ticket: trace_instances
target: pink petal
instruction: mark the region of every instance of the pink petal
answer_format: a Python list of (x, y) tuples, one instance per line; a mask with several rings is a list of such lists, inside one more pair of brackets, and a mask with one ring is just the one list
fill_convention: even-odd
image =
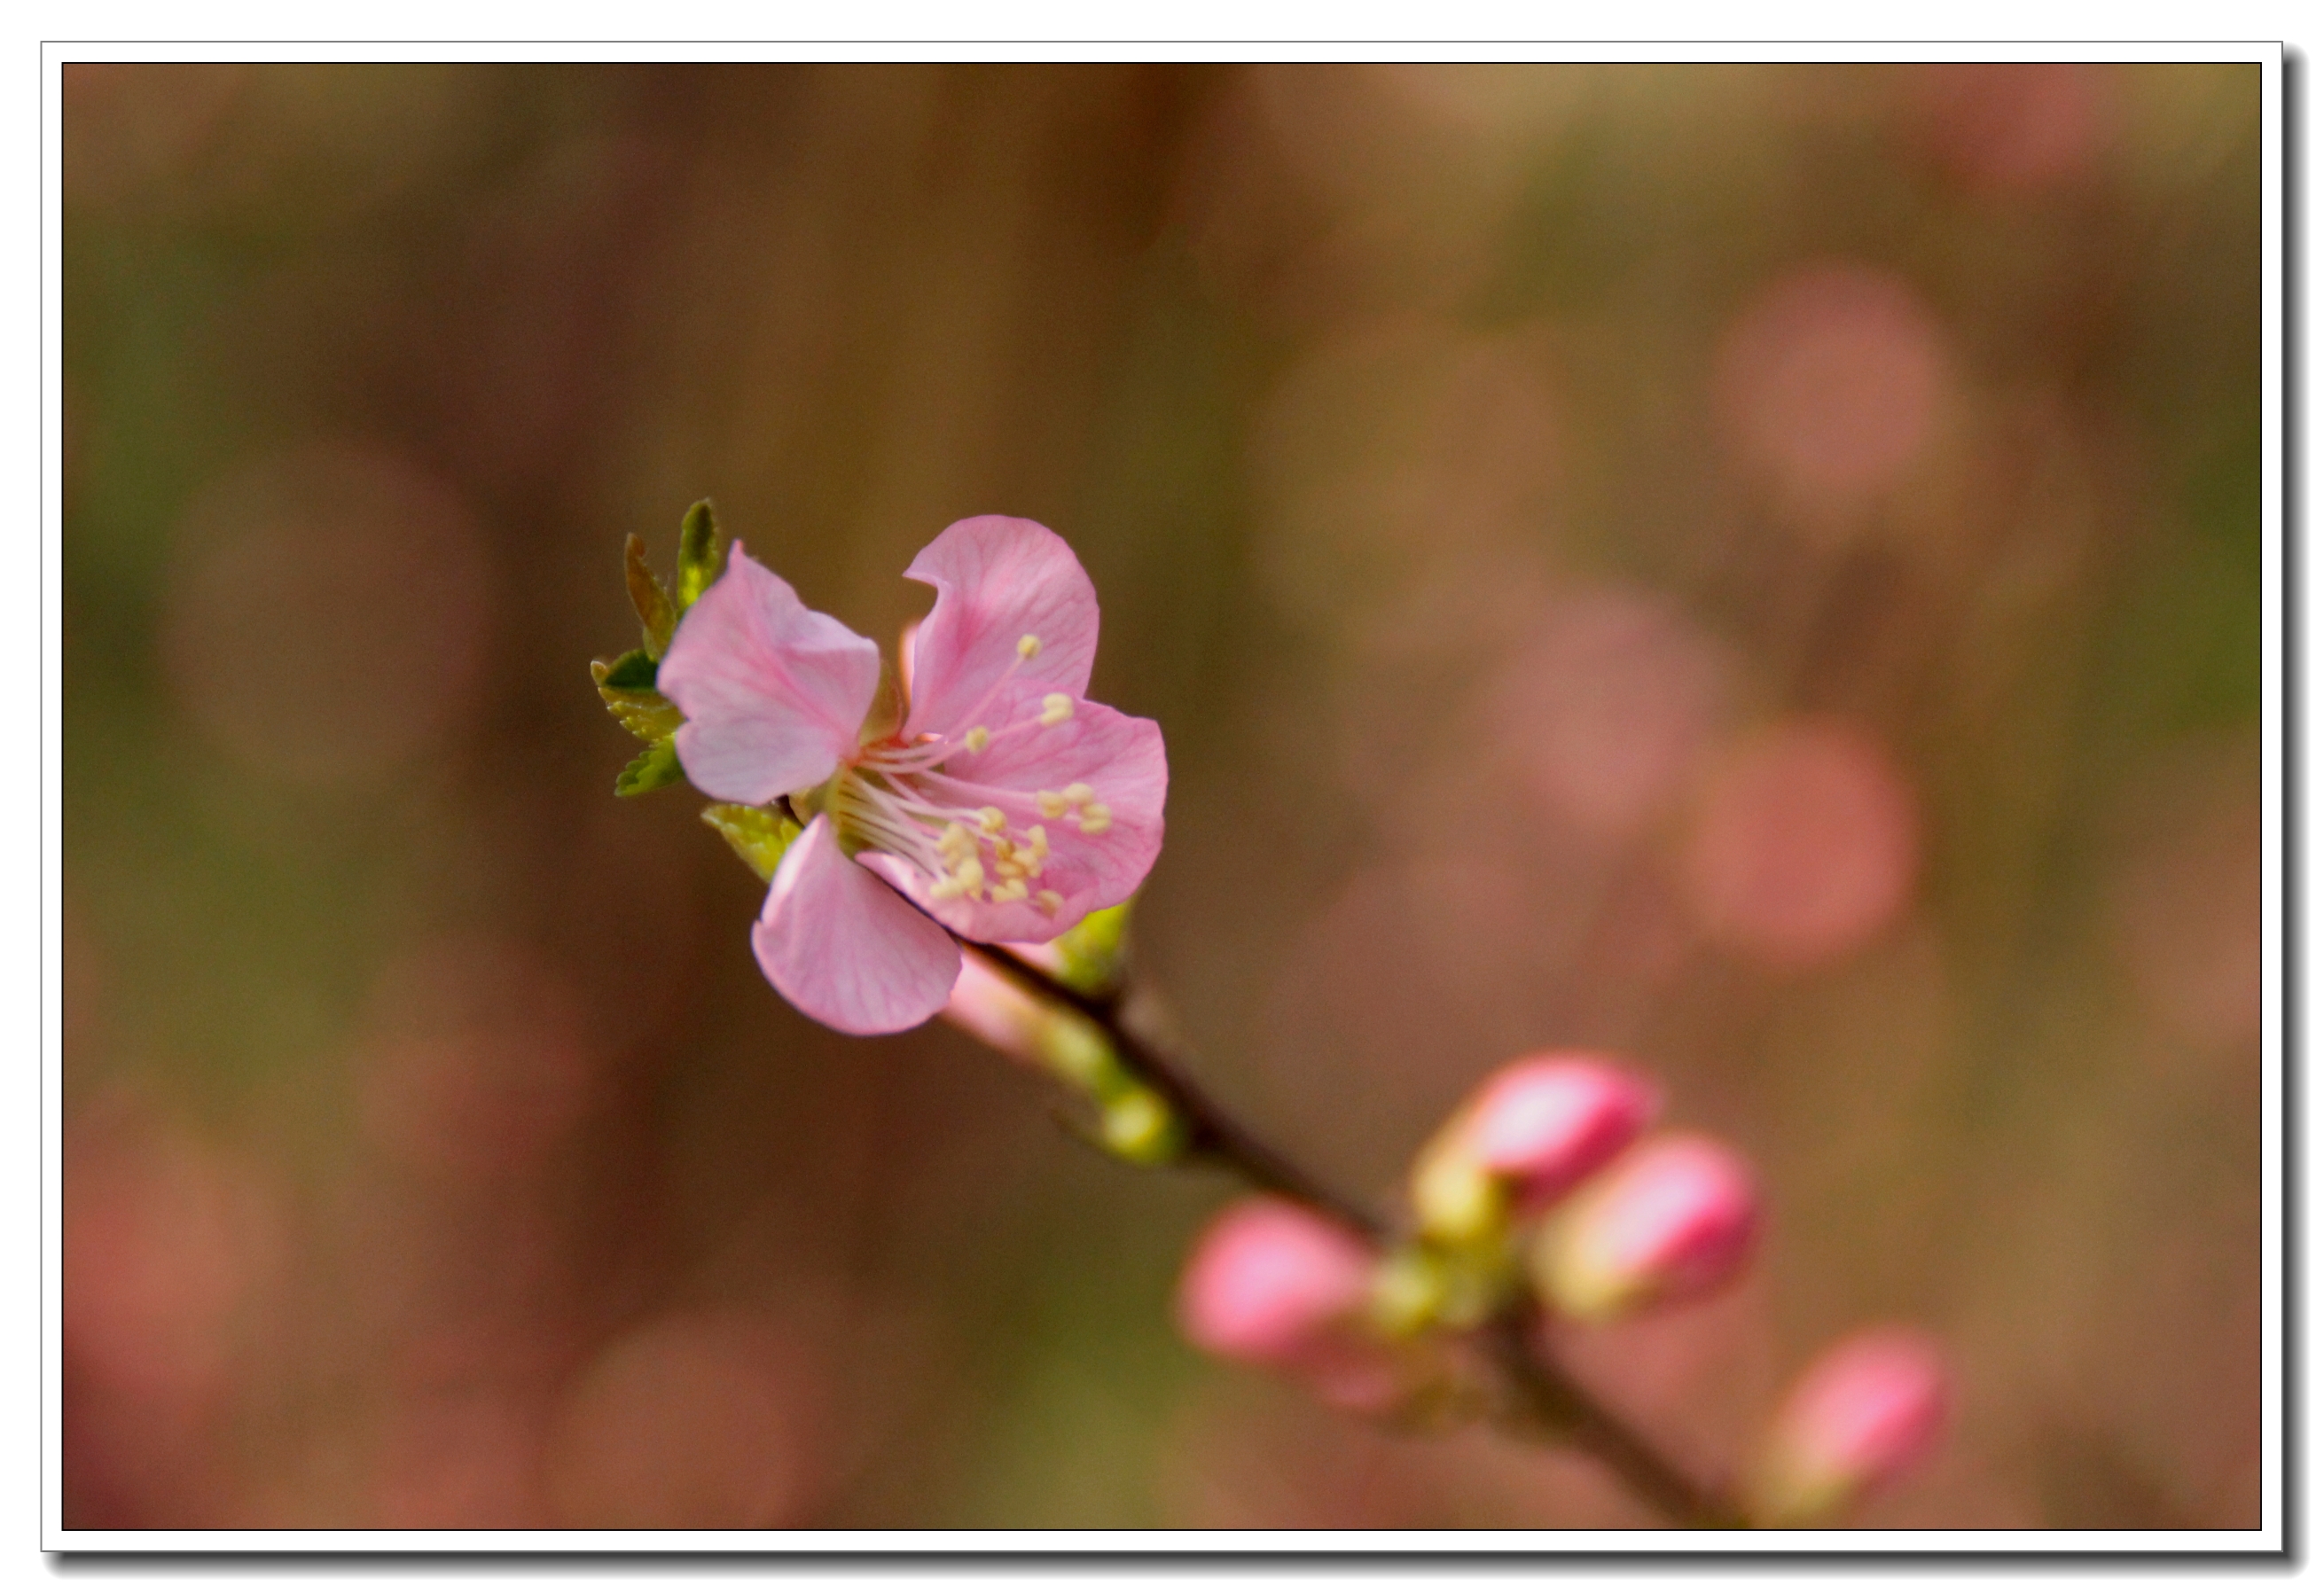
[(687, 612), (659, 669), (658, 686), (688, 717), (676, 735), (676, 749), (688, 778), (698, 789), (723, 800), (756, 804), (823, 782), (853, 748), (877, 690), (881, 666), (877, 647), (828, 616), (806, 608), (789, 585), (746, 555), (739, 541), (732, 548), (726, 570)]
[[(1159, 725), (1098, 704), (1082, 703), (1065, 723), (997, 740), (984, 754), (955, 756), (946, 769), (965, 772), (923, 777), (920, 787), (939, 801), (965, 807), (997, 806), (1019, 832), (1041, 824), (1053, 849), (1035, 889), (1056, 891), (1063, 902), (1054, 914), (1045, 913), (1033, 899), (1012, 902), (936, 901), (927, 894), (931, 882), (896, 860), (868, 853), (862, 859), (956, 933), (980, 942), (1048, 940), (1089, 913), (1127, 899), (1143, 882), (1161, 849), (1167, 769)], [(1111, 825), (1100, 835), (1083, 834), (1072, 817), (1044, 818), (1036, 802), (1039, 790), (1059, 791), (1076, 782), (1086, 784), (1111, 810)]]
[(960, 951), (951, 936), (840, 851), (827, 815), (818, 815), (792, 844), (776, 872), (762, 914), (752, 933), (752, 946), (770, 981), (799, 1010), (835, 1029), (859, 1035), (892, 1033), (915, 1027), (944, 1008), (960, 971)]
[[(1100, 615), (1094, 590), (1070, 547), (1052, 531), (1030, 520), (995, 515), (957, 520), (921, 551), (905, 575), (937, 588), (938, 597), (914, 640), (914, 699), (905, 733), (908, 740), (927, 731), (954, 733), (965, 729), (990, 690), (1014, 667), (1013, 680), (1079, 697), (1086, 688), (1096, 649)], [(1038, 638), (1041, 650), (1030, 660), (1019, 660), (1019, 643), (1027, 634)]]

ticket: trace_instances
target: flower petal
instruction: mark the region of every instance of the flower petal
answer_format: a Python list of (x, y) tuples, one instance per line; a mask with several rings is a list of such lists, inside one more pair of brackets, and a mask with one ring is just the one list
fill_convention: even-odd
[(713, 797), (756, 805), (822, 782), (853, 748), (879, 685), (878, 647), (829, 617), (807, 608), (788, 584), (747, 556), (739, 541), (732, 548), (725, 571), (687, 612), (659, 667), (657, 685), (687, 716), (676, 735), (676, 750), (690, 782)]
[(960, 952), (952, 936), (841, 852), (827, 815), (818, 815), (788, 850), (772, 881), (762, 915), (752, 931), (752, 946), (768, 980), (801, 1012), (837, 1030), (860, 1035), (892, 1033), (915, 1027), (944, 1008), (960, 971)]
[[(905, 732), (908, 740), (927, 731), (949, 734), (965, 730), (990, 690), (1015, 668), (1015, 679), (1079, 697), (1086, 689), (1097, 644), (1100, 615), (1094, 588), (1065, 540), (1035, 521), (1001, 516), (982, 516), (956, 521), (919, 553), (905, 575), (937, 588), (937, 599), (913, 642), (915, 695)], [(1031, 659), (1019, 660), (1019, 643), (1028, 634), (1038, 638), (1041, 649)]]
[[(951, 759), (945, 773), (921, 777), (919, 787), (938, 802), (965, 807), (997, 806), (1015, 832), (1041, 824), (1051, 846), (1034, 890), (1054, 890), (1062, 900), (1054, 913), (1044, 912), (1034, 898), (1011, 902), (933, 899), (930, 880), (894, 859), (869, 852), (860, 860), (923, 905), (929, 914), (966, 938), (982, 942), (1048, 940), (1089, 913), (1127, 899), (1143, 882), (1161, 847), (1168, 769), (1159, 725), (1097, 704), (1084, 703), (1063, 723), (997, 740), (985, 752)], [(1074, 783), (1086, 784), (1111, 812), (1102, 833), (1084, 834), (1073, 816), (1045, 817), (1038, 802), (1040, 791), (1060, 792)]]

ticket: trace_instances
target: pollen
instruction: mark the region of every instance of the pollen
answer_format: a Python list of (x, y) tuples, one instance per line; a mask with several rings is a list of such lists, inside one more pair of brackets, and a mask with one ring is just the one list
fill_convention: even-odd
[(991, 900), (996, 903), (1023, 899), (1028, 895), (1028, 889), (1023, 879), (1009, 879), (994, 886), (991, 892)]
[(965, 825), (954, 821), (947, 824), (939, 840), (939, 850), (948, 861), (956, 862), (959, 859), (973, 855), (976, 849), (975, 842)]
[(1094, 793), (1091, 787), (1083, 782), (1075, 782), (1066, 787), (1061, 794), (1065, 807), (1077, 807), (1088, 803), (1093, 798)]
[(1060, 793), (1044, 789), (1036, 793), (1036, 804), (1043, 817), (1048, 819), (1062, 818), (1072, 805), (1066, 796)]
[(1065, 693), (1051, 693), (1045, 696), (1043, 708), (1038, 721), (1041, 725), (1047, 727), (1061, 723), (1073, 717), (1074, 706), (1072, 698)]
[(1110, 807), (1104, 804), (1093, 801), (1084, 804), (1078, 822), (1078, 827), (1083, 833), (1092, 835), (1102, 834), (1111, 825), (1111, 818)]
[(1035, 902), (1045, 914), (1054, 916), (1063, 907), (1063, 897), (1054, 889), (1043, 889), (1034, 897)]
[(999, 836), (1007, 826), (1007, 817), (1004, 812), (997, 806), (987, 806), (977, 810), (980, 830), (987, 836)]
[(1029, 661), (1037, 657), (1042, 649), (1042, 642), (1036, 634), (1028, 633), (1020, 637), (1017, 644), (1017, 653), (1020, 659)]
[(991, 733), (987, 727), (979, 725), (970, 729), (963, 738), (964, 746), (971, 753), (982, 752), (990, 742)]

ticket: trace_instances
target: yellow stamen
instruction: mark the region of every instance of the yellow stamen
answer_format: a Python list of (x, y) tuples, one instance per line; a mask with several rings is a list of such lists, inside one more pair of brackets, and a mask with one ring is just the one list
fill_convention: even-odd
[(1049, 852), (1049, 844), (1045, 827), (1038, 824), (1029, 827), (1027, 833), (1031, 858), (1036, 861), (1047, 858)]
[(989, 743), (991, 738), (989, 730), (982, 724), (970, 729), (963, 738), (964, 746), (971, 753), (982, 752)]
[[(1074, 782), (1065, 788), (1061, 795), (1065, 805), (1069, 807), (1079, 806), (1091, 801), (1094, 795), (1091, 787), (1083, 782)], [(1051, 814), (1044, 816), (1058, 816)]]
[(988, 806), (978, 810), (980, 826), (983, 833), (989, 836), (999, 835), (1007, 825), (1006, 814), (996, 806)]
[(1023, 899), (1027, 897), (1028, 889), (1022, 879), (1009, 879), (992, 888), (991, 900), (996, 903)]
[(1062, 895), (1052, 889), (1044, 889), (1037, 894), (1033, 899), (1045, 914), (1054, 916), (1061, 909), (1063, 903)]
[(1105, 804), (1091, 802), (1084, 805), (1077, 824), (1083, 833), (1090, 835), (1102, 834), (1111, 826), (1111, 810)]
[(1059, 793), (1047, 790), (1039, 790), (1036, 795), (1037, 806), (1044, 818), (1054, 819), (1063, 817), (1071, 804), (1066, 797)]
[(1043, 711), (1039, 716), (1039, 723), (1046, 727), (1060, 724), (1073, 716), (1074, 705), (1071, 697), (1062, 693), (1054, 693), (1045, 695)]
[(1042, 643), (1037, 635), (1028, 633), (1021, 636), (1017, 645), (1017, 651), (1020, 659), (1029, 661), (1038, 656), (1042, 649)]

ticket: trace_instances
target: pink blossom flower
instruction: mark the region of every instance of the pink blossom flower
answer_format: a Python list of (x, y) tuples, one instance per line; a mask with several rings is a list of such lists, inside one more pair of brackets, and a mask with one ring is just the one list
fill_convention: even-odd
[(1738, 1156), (1713, 1139), (1694, 1134), (1666, 1134), (1650, 1140), (1582, 1189), (1549, 1219), (1531, 1257), (1535, 1281), (1544, 1298), (1571, 1317), (1603, 1321), (1651, 1305), (1703, 1295), (1729, 1281), (1740, 1270), (1757, 1235), (1758, 1201), (1749, 1170)]
[(1159, 851), (1167, 772), (1159, 727), (1084, 699), (1096, 646), (1100, 613), (1092, 585), (1065, 541), (1030, 520), (988, 515), (955, 522), (922, 550), (905, 574), (938, 592), (901, 665), (909, 696), (901, 727), (885, 734), (865, 723), (880, 686), (879, 649), (828, 616), (808, 610), (788, 584), (733, 546), (725, 572), (687, 612), (659, 667), (658, 686), (687, 715), (675, 748), (690, 781), (722, 801), (763, 805), (786, 796), (807, 824), (779, 866), (752, 940), (767, 978), (802, 1012), (846, 1033), (889, 1033), (917, 1026), (945, 1005), (961, 964), (954, 935), (979, 942), (1048, 941), (1092, 911), (1124, 901), (1142, 881)]
[(1804, 1525), (1826, 1519), (1864, 1494), (1895, 1478), (1933, 1450), (1946, 1421), (1949, 1381), (1942, 1352), (1925, 1335), (1902, 1327), (1861, 1331), (1825, 1352), (1795, 1384), (1772, 1424), (1755, 1486), (1757, 1509), (1766, 1525)]

